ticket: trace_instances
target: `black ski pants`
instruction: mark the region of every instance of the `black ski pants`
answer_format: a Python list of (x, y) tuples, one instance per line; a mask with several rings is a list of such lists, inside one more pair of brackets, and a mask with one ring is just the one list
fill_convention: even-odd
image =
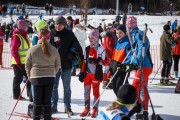
[(53, 86), (53, 84), (49, 85), (41, 85), (35, 84), (34, 87), (34, 100), (33, 115), (33, 120), (40, 120), (42, 113), (44, 116), (44, 120), (51, 120), (51, 115), (52, 117), (51, 110), (51, 101)]
[(169, 76), (172, 64), (172, 59), (171, 58), (167, 60), (163, 60), (163, 65), (161, 73), (161, 77), (169, 78), (167, 77)]
[[(20, 86), (21, 82), (22, 84), (23, 76), (25, 76), (27, 80), (27, 75), (25, 69), (25, 68), (23, 65), (20, 69), (17, 65), (13, 65), (14, 74), (13, 83), (13, 97), (14, 99), (18, 99), (18, 98), (20, 95), (21, 90)], [(27, 92), (27, 96), (31, 98), (32, 98), (31, 89), (31, 84), (29, 81), (26, 87)]]
[(174, 71), (177, 71), (178, 73), (178, 69), (179, 63), (180, 55), (173, 55), (174, 65)]

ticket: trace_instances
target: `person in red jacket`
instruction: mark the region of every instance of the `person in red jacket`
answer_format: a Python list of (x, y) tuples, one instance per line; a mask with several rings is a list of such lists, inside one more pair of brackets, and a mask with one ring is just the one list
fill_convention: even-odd
[[(180, 54), (180, 41), (178, 41), (174, 47), (172, 49), (173, 58), (174, 62), (174, 77), (177, 78), (178, 78), (178, 71), (179, 67), (178, 69), (179, 64)], [(173, 35), (173, 38), (177, 38), (180, 34), (180, 27), (179, 25), (176, 29), (176, 31)]]
[(3, 48), (3, 39), (5, 38), (4, 33), (1, 29), (0, 27), (0, 68), (3, 68), (2, 58)]
[[(104, 47), (106, 51), (106, 58), (105, 69), (107, 69), (107, 72), (109, 69), (109, 68), (112, 57), (114, 46), (114, 39), (112, 35), (111, 34), (113, 33), (109, 33), (109, 35), (104, 36), (103, 48)], [(103, 89), (107, 88), (108, 89), (112, 89), (112, 83), (110, 83), (109, 82), (109, 80), (111, 76), (110, 72), (108, 72), (106, 73), (104, 73), (103, 76), (103, 87), (102, 85)], [(109, 84), (108, 86), (108, 82)]]

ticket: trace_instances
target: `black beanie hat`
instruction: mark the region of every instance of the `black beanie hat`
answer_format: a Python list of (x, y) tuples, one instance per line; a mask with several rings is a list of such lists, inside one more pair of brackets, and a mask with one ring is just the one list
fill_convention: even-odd
[(120, 30), (124, 32), (126, 35), (126, 29), (125, 25), (121, 24), (117, 26), (116, 29), (116, 30)]
[(63, 16), (59, 16), (55, 19), (55, 23), (56, 25), (60, 24), (66, 26), (66, 20)]
[(167, 24), (163, 26), (163, 29), (166, 31), (170, 30), (170, 25), (167, 25)]
[(136, 99), (136, 90), (132, 85), (126, 84), (124, 85), (122, 85), (119, 89), (117, 95), (117, 96), (121, 103), (126, 104), (134, 104)]

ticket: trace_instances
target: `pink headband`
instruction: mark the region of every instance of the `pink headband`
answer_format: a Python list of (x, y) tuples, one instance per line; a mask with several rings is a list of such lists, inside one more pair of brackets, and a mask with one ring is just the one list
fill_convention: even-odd
[[(50, 33), (49, 33), (45, 35), (46, 39), (50, 39)], [(40, 39), (44, 36), (40, 35), (38, 36), (39, 38)]]

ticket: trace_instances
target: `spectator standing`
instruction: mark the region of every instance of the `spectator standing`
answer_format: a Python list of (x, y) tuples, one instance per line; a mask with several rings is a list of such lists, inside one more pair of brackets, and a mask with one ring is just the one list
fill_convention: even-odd
[(12, 16), (14, 12), (14, 5), (11, 5), (9, 8), (9, 15)]
[(66, 23), (66, 28), (71, 31), (72, 31), (73, 27), (73, 21), (74, 21), (72, 17), (70, 16), (69, 15), (66, 19), (67, 25)]
[(16, 8), (16, 14), (19, 15), (19, 5), (17, 3)]
[[(174, 64), (174, 77), (177, 78), (178, 78), (178, 73), (179, 69), (178, 71), (179, 67), (180, 53), (180, 41), (176, 42), (176, 44), (174, 47), (173, 45), (172, 52)], [(174, 31), (177, 31), (173, 34), (173, 38), (176, 39), (180, 34), (180, 26), (178, 26), (176, 30)]]
[(63, 83), (64, 93), (64, 99), (65, 113), (66, 113), (71, 116), (73, 113), (71, 107), (71, 85), (70, 87), (71, 79), (71, 74), (72, 64), (73, 52), (70, 51), (71, 48), (74, 48), (75, 52), (79, 54), (81, 61), (83, 58), (83, 54), (82, 49), (78, 41), (73, 32), (69, 30), (65, 27), (66, 25), (66, 19), (62, 16), (60, 16), (56, 18), (55, 23), (55, 29), (52, 29), (50, 33), (51, 33), (51, 37), (50, 40), (51, 44), (57, 48), (59, 52), (61, 59), (61, 63), (62, 69), (57, 72), (55, 82), (53, 89), (52, 98), (52, 111), (53, 113), (59, 111), (57, 110), (58, 96), (58, 90), (60, 75)]
[(132, 12), (132, 5), (133, 4), (129, 3), (128, 8), (128, 14), (129, 16)]
[(177, 18), (172, 24), (171, 28), (172, 30), (172, 35), (174, 33), (178, 25)]
[(7, 13), (7, 5), (5, 3), (2, 7), (2, 12), (3, 12), (2, 16), (5, 17)]
[(173, 13), (173, 4), (171, 2), (170, 7), (170, 14), (172, 17)]
[(53, 7), (51, 3), (49, 6), (49, 14), (52, 15), (53, 15)]
[(122, 19), (123, 25), (126, 25), (126, 21), (127, 17), (126, 13), (123, 13), (123, 15)]
[(178, 38), (173, 39), (172, 36), (171, 32), (170, 31), (170, 26), (168, 25), (164, 25), (163, 27), (164, 31), (160, 38), (160, 60), (164, 61), (163, 62), (163, 65), (161, 73), (161, 77), (160, 82), (162, 84), (170, 84), (168, 76), (169, 76), (171, 67), (172, 65), (171, 49), (171, 45), (174, 43), (178, 42), (180, 40), (180, 36), (176, 37)]
[[(22, 84), (23, 76), (25, 76), (27, 80), (28, 78), (25, 69), (26, 55), (28, 50), (30, 46), (30, 45), (28, 38), (26, 30), (27, 32), (28, 25), (26, 21), (22, 20), (18, 20), (17, 23), (17, 25), (18, 29), (14, 30), (13, 35), (11, 39), (11, 46), (12, 64), (14, 72), (13, 85), (13, 98), (17, 100), (20, 95), (21, 90), (20, 87), (21, 82)], [(26, 88), (27, 88), (27, 96), (31, 96), (30, 87), (31, 89), (31, 83), (29, 82)], [(26, 98), (21, 96), (21, 100)]]
[[(81, 46), (83, 51), (85, 51), (86, 43), (85, 42), (87, 39), (87, 35), (86, 31), (85, 31), (83, 26), (80, 24), (78, 23), (80, 22), (76, 22), (80, 20), (79, 19), (75, 19), (73, 22), (74, 25), (73, 32), (78, 40)], [(76, 74), (76, 68), (78, 64), (76, 62), (73, 66), (72, 74), (70, 75), (75, 76)]]
[(48, 15), (49, 8), (49, 4), (47, 2), (45, 6), (46, 15)]
[(77, 14), (76, 10), (76, 6), (77, 5), (73, 4), (73, 15), (76, 15)]
[(4, 42), (3, 42), (5, 37), (4, 33), (1, 29), (1, 25), (0, 27), (0, 68), (3, 68), (2, 56), (3, 52), (3, 46)]
[(51, 109), (51, 100), (53, 87), (55, 79), (55, 76), (57, 72), (60, 68), (60, 57), (56, 48), (49, 44), (50, 39), (50, 35), (49, 31), (45, 28), (44, 29), (40, 29), (39, 39), (38, 44), (30, 48), (26, 56), (26, 69), (27, 75), (33, 85), (34, 93), (34, 97), (33, 104), (34, 102), (33, 113), (33, 120), (40, 120), (42, 113), (45, 120), (51, 120), (51, 114), (52, 116)]
[(25, 15), (26, 11), (26, 5), (23, 3), (21, 7), (22, 7), (22, 15)]
[(112, 15), (112, 8), (109, 8), (109, 15)]

